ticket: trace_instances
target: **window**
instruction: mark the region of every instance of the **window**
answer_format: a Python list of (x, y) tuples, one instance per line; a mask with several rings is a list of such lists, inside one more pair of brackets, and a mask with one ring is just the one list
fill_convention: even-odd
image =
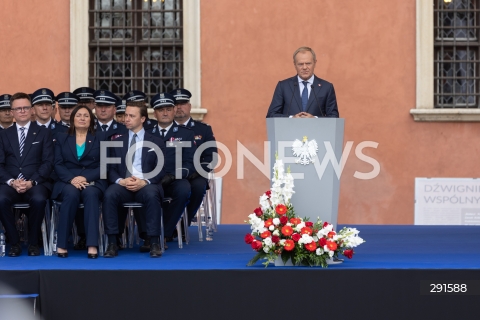
[(480, 78), (478, 70), (479, 46), (479, 41), (478, 37), (479, 25), (477, 0), (453, 0), (449, 2), (444, 0), (435, 0), (434, 17), (434, 77), (435, 87), (434, 100), (435, 108), (479, 108), (479, 88)]
[(141, 90), (149, 96), (162, 92), (168, 92), (183, 85), (183, 23), (182, 0), (90, 0), (89, 17), (89, 87), (109, 90), (118, 95), (122, 96), (133, 89)]

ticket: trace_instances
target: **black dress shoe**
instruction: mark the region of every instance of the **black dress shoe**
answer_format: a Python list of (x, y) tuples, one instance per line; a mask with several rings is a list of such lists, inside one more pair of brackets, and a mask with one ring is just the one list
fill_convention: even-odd
[(28, 248), (28, 256), (39, 256), (40, 254), (40, 250), (38, 245), (29, 245)]
[(85, 250), (87, 249), (86, 242), (86, 237), (82, 236), (84, 237), (81, 237), (78, 241), (76, 245), (75, 243), (74, 250)]
[(67, 258), (68, 256), (68, 252), (59, 253), (57, 250), (57, 257), (62, 258)]
[(150, 238), (146, 238), (144, 241), (143, 245), (140, 248), (140, 252), (150, 252), (151, 246), (151, 242)]
[(93, 253), (88, 253), (88, 255), (87, 253), (88, 259), (97, 259), (98, 257), (98, 253), (91, 254)]
[(107, 258), (112, 258), (116, 256), (118, 256), (118, 247), (116, 244), (112, 243), (108, 244), (107, 248), (104, 254), (104, 257)]
[(119, 235), (117, 238), (117, 244), (118, 250), (124, 250), (125, 248), (125, 247), (122, 242), (122, 239)]
[(155, 244), (151, 244), (150, 249), (150, 257), (155, 258), (161, 257), (162, 254), (160, 246), (158, 243), (153, 243)]
[(16, 243), (18, 244), (11, 245), (10, 249), (8, 253), (8, 256), (11, 257), (16, 257), (20, 256), (22, 252), (22, 248), (20, 243)]

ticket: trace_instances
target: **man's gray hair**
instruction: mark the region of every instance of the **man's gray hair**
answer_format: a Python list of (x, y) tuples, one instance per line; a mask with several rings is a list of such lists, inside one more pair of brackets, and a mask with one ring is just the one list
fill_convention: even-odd
[(316, 55), (314, 51), (309, 47), (300, 47), (294, 52), (293, 57), (294, 62), (295, 62), (295, 58), (298, 53), (301, 52), (311, 52), (313, 57), (313, 61), (316, 61)]

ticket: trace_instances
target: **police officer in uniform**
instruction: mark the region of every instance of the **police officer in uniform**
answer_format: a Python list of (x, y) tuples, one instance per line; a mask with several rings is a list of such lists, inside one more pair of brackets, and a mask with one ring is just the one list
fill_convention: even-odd
[(70, 125), (70, 116), (73, 109), (78, 103), (79, 99), (76, 95), (70, 92), (62, 92), (55, 97), (56, 102), (57, 101), (59, 109), (60, 120), (52, 131), (54, 135), (60, 132), (64, 133), (68, 132)]
[(124, 125), (114, 120), (114, 118), (116, 111), (116, 107), (115, 107), (118, 97), (111, 92), (106, 90), (98, 90), (94, 92), (95, 104), (95, 111), (97, 119), (97, 123), (96, 134), (104, 141), (108, 141), (127, 133), (128, 131)]
[(95, 100), (93, 95), (95, 91), (94, 89), (87, 87), (81, 87), (76, 89), (72, 92), (79, 98), (79, 104), (82, 104), (87, 105), (93, 112), (95, 105)]
[(3, 94), (1, 95), (0, 96), (0, 130), (3, 130), (9, 127), (13, 124), (13, 115), (11, 109), (10, 101), (11, 95), (7, 94)]
[(57, 124), (56, 120), (54, 118), (56, 113), (55, 102), (55, 96), (52, 90), (46, 88), (42, 88), (35, 91), (31, 96), (32, 103), (35, 115), (35, 119), (38, 125), (52, 130), (56, 128)]
[(126, 101), (127, 100), (119, 99), (118, 98), (116, 105), (116, 113), (115, 117), (117, 122), (123, 124), (124, 124), (125, 117)]
[[(174, 236), (176, 225), (182, 214), (188, 201), (190, 193), (190, 185), (187, 178), (195, 172), (193, 162), (193, 158), (195, 151), (194, 132), (187, 128), (179, 126), (174, 122), (174, 117), (176, 113), (175, 100), (171, 94), (165, 93), (156, 95), (152, 98), (151, 102), (158, 125), (147, 131), (164, 140), (166, 145), (165, 160), (164, 166), (166, 174), (161, 183), (166, 195), (164, 196), (172, 198), (172, 202), (165, 205), (164, 215), (165, 223), (165, 235), (167, 240), (171, 240)], [(176, 168), (175, 161), (176, 145), (180, 147), (188, 144), (189, 142), (191, 146), (182, 148), (182, 168)], [(176, 179), (176, 174), (180, 175), (181, 179)]]
[[(190, 115), (191, 109), (190, 99), (192, 95), (187, 89), (178, 89), (171, 92), (171, 94), (175, 97), (177, 110), (175, 116), (175, 121), (178, 125), (186, 127), (194, 131), (196, 146), (198, 149), (203, 143), (210, 142), (216, 142), (212, 129), (209, 125), (199, 121), (193, 120)], [(205, 192), (208, 187), (208, 177), (205, 177), (197, 173), (195, 173), (188, 178), (191, 186), (191, 190), (190, 201), (187, 207), (189, 221), (189, 225), (195, 216), (203, 200)], [(216, 157), (217, 150), (216, 145), (205, 149), (201, 154), (200, 159), (201, 166), (206, 172), (210, 172), (215, 167), (216, 163), (214, 156)]]

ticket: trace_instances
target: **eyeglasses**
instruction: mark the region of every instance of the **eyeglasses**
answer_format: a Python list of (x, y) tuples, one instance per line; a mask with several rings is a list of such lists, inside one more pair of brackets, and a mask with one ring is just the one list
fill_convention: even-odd
[(14, 112), (18, 112), (16, 113), (22, 112), (26, 112), (28, 111), (33, 107), (29, 106), (28, 107), (27, 106), (23, 107), (19, 107), (10, 109)]
[(0, 109), (0, 112), (5, 113), (10, 113), (13, 111), (10, 109)]

